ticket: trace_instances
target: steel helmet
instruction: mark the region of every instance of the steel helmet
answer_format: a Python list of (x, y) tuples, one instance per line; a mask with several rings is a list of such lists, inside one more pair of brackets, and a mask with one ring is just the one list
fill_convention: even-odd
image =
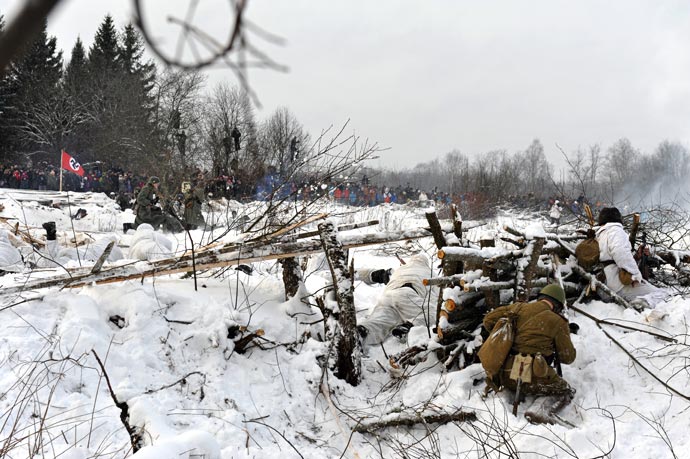
[(560, 285), (556, 284), (549, 284), (541, 289), (539, 293), (540, 296), (543, 295), (548, 297), (558, 302), (561, 306), (566, 304), (566, 297), (565, 293), (563, 289)]

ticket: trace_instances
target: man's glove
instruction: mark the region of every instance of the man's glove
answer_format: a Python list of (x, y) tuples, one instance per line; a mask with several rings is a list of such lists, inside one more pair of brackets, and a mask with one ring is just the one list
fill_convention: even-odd
[(405, 337), (408, 333), (413, 324), (409, 322), (405, 322), (405, 323), (399, 325), (395, 327), (392, 331), (392, 335), (399, 339), (401, 339)]
[(371, 277), (371, 281), (375, 283), (386, 284), (389, 282), (392, 270), (390, 269), (387, 270), (383, 269), (372, 271), (370, 277)]
[(580, 328), (578, 324), (574, 323), (569, 323), (569, 329), (571, 334), (577, 334)]

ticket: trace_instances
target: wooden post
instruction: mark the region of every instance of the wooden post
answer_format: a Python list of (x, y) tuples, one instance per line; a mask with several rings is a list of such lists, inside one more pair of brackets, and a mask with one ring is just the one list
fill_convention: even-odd
[[(485, 298), (485, 303), (488, 310), (492, 310), (499, 306), (500, 306), (500, 292), (491, 290), (491, 291), (488, 290), (484, 292)], [(492, 281), (498, 281), (498, 274), (496, 269), (485, 260), (482, 267), (482, 276), (486, 276)]]
[(633, 213), (633, 221), (630, 232), (629, 237), (629, 241), (633, 250), (635, 249), (636, 239), (637, 233), (639, 228), (640, 220), (640, 215), (639, 213), (635, 213), (634, 215)]
[(334, 333), (334, 347), (336, 351), (336, 365), (335, 374), (338, 378), (343, 379), (353, 386), (358, 385), (361, 379), (361, 359), (362, 351), (360, 341), (357, 336), (356, 310), (354, 304), (354, 268), (352, 264), (348, 270), (345, 251), (332, 222), (325, 222), (318, 225), (322, 246), (326, 256), (332, 276), (336, 299), (339, 307), (339, 314), (338, 321), (340, 329)]
[[(500, 305), (500, 291), (484, 291), (485, 298), (485, 302), (489, 310), (493, 310)], [(498, 281), (498, 271), (494, 265), (487, 260), (484, 260), (482, 264), (482, 275), (487, 277), (492, 281)], [(480, 240), (480, 245), (481, 249), (495, 247), (495, 237), (484, 234)]]
[(435, 212), (432, 211), (425, 213), (425, 215), (428, 223), (436, 245), (439, 250), (446, 246), (447, 244), (446, 240), (441, 227), (437, 216)]
[(456, 204), (451, 204), (451, 213), (453, 224), (453, 231), (455, 235), (460, 242), (462, 239), (462, 220), (457, 208)]
[(540, 255), (545, 242), (545, 238), (537, 238), (529, 242), (526, 251), (526, 264), (522, 261), (518, 261), (517, 265), (517, 269), (515, 293), (515, 301), (524, 302), (529, 301), (529, 297), (532, 287), (532, 282), (535, 276)]
[(290, 257), (279, 260), (279, 262), (282, 266), (283, 270), (282, 276), (285, 290), (285, 299), (286, 301), (295, 296), (299, 289), (299, 285), (303, 280), (303, 274), (299, 263), (298, 262), (296, 257)]

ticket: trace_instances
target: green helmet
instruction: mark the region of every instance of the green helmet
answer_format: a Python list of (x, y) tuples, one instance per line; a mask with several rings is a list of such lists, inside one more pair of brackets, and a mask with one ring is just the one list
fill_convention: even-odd
[(566, 304), (566, 297), (565, 293), (563, 289), (560, 285), (556, 284), (550, 284), (541, 289), (538, 295), (543, 295), (548, 297), (558, 302), (561, 306)]
[(160, 183), (160, 179), (156, 176), (151, 176), (147, 182), (151, 184)]

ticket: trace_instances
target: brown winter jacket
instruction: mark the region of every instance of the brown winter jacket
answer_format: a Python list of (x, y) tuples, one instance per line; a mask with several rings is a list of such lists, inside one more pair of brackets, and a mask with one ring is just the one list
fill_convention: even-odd
[(515, 337), (512, 349), (513, 353), (535, 354), (540, 353), (545, 357), (552, 355), (557, 349), (560, 361), (565, 364), (573, 363), (576, 356), (576, 351), (571, 341), (568, 323), (563, 317), (553, 312), (546, 301), (537, 301), (530, 303), (517, 303), (497, 308), (486, 314), (483, 323), (484, 328), (490, 332), (498, 320), (511, 312), (517, 312), (518, 316)]

